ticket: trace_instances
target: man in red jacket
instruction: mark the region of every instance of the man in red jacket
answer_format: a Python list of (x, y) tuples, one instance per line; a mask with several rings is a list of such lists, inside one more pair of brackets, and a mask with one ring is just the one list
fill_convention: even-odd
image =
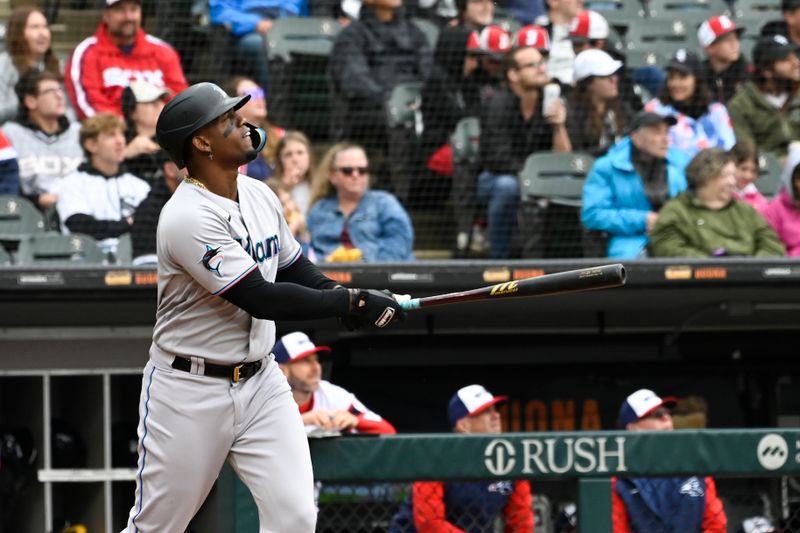
[(186, 88), (187, 84), (177, 52), (168, 44), (153, 36), (145, 33), (141, 26), (141, 0), (105, 0), (101, 23), (93, 36), (87, 38), (77, 45), (65, 69), (66, 87), (73, 106), (81, 120), (101, 112), (112, 112), (122, 116), (121, 105), (122, 91), (134, 80), (144, 80), (157, 87), (169, 89), (172, 94), (176, 94)]

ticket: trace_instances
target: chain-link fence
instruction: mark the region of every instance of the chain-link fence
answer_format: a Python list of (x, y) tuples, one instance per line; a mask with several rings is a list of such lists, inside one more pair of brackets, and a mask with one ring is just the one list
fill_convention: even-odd
[[(172, 167), (154, 143), (154, 116), (137, 109), (159, 99), (140, 86), (134, 94), (124, 90), (135, 79), (176, 93), (191, 83), (213, 80), (231, 94), (252, 96), (242, 115), (268, 132), (267, 147), (256, 160), (240, 169), (258, 180), (275, 180), (296, 237), (315, 261), (390, 260), (478, 257), (506, 258), (601, 257), (611, 251), (633, 257), (647, 253), (647, 235), (659, 207), (685, 187), (684, 178), (648, 164), (648, 144), (635, 145), (645, 160), (632, 159), (636, 173), (656, 176), (657, 184), (628, 194), (615, 186), (591, 193), (593, 211), (584, 213), (583, 187), (595, 163), (630, 132), (634, 114), (643, 107), (668, 114), (666, 77), (673, 67), (695, 76), (696, 87), (717, 81), (726, 92), (706, 97), (724, 104), (748, 81), (746, 67), (725, 76), (698, 71), (707, 44), (700, 26), (709, 16), (730, 16), (712, 27), (738, 40), (737, 26), (753, 28), (739, 44), (743, 54), (735, 60), (746, 66), (758, 27), (779, 11), (752, 7), (745, 0), (666, 4), (659, 2), (591, 2), (592, 16), (564, 6), (547, 11), (545, 3), (513, 1), (407, 1), (401, 6), (363, 5), (357, 0), (287, 0), (283, 2), (176, 0), (149, 2), (48, 1), (32, 12), (21, 0), (2, 0), (0, 6), (9, 76), (4, 81), (0, 122), (22, 124), (3, 128), (19, 161), (19, 188), (9, 181), (0, 192), (20, 195), (39, 208), (46, 220), (29, 222), (3, 240), (3, 262), (36, 262), (43, 254), (16, 254), (18, 243), (39, 230), (86, 233), (103, 243), (105, 262), (150, 261), (158, 212), (185, 172)], [(68, 134), (53, 122), (59, 112), (74, 122), (103, 111), (127, 119), (125, 167), (153, 187), (147, 203), (143, 194), (112, 205), (113, 214), (83, 213), (119, 224), (111, 229), (68, 222), (70, 208), (58, 202), (61, 179), (75, 171), (83, 156), (75, 131)], [(701, 147), (730, 148), (735, 140), (726, 112), (723, 118), (709, 118), (684, 139), (678, 129), (669, 136), (682, 161), (666, 158), (678, 168)], [(14, 86), (30, 70), (55, 70), (65, 78), (67, 110), (56, 106), (43, 117), (35, 102), (50, 88)], [(785, 142), (779, 147), (759, 145), (762, 199), (777, 194)], [(351, 217), (338, 185), (325, 185), (343, 178), (361, 180), (353, 194), (364, 210)], [(367, 151), (346, 165), (339, 161), (341, 142), (356, 143)], [(50, 259), (96, 261), (92, 253), (50, 254)], [(667, 63), (677, 49), (698, 54), (690, 63)], [(599, 52), (592, 61), (576, 61), (578, 53)], [(386, 191), (390, 197), (365, 193), (366, 177), (373, 191)], [(136, 27), (163, 41), (136, 36)], [(45, 143), (30, 133), (45, 128)], [(368, 168), (368, 176), (341, 169)], [(41, 28), (25, 37), (26, 23)], [(716, 240), (712, 251), (726, 248)], [(596, 85), (612, 79), (608, 89)]]
[[(326, 483), (320, 487), (318, 526), (317, 531), (327, 533), (350, 533), (409, 532), (447, 523), (472, 532), (530, 531), (531, 520), (539, 533), (566, 533), (578, 531), (577, 481), (530, 480), (532, 497), (527, 507), (520, 507), (511, 498), (520, 482), (486, 480), (460, 482), (381, 483), (360, 485)], [(800, 532), (800, 506), (796, 496), (783, 489), (797, 484), (796, 478), (709, 478), (701, 477), (622, 479), (617, 481), (628, 505), (614, 503), (612, 524), (622, 531), (655, 531)], [(642, 491), (631, 497), (629, 487)], [(709, 495), (709, 479), (714, 484)], [(596, 531), (590, 527), (584, 531)]]

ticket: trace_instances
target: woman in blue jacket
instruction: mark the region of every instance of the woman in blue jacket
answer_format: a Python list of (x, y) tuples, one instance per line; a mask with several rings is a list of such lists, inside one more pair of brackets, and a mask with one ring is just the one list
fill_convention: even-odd
[(357, 145), (341, 143), (330, 148), (325, 154), (312, 184), (311, 206), (307, 219), (308, 230), (311, 234), (311, 244), (318, 257), (330, 262), (343, 261), (401, 261), (414, 259), (413, 249), (414, 233), (410, 217), (395, 196), (388, 192), (369, 190), (369, 172), (367, 156), (363, 148)]

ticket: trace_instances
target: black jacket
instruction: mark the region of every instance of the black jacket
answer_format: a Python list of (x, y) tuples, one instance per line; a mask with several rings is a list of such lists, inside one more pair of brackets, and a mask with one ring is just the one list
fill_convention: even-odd
[(147, 197), (138, 206), (133, 216), (134, 222), (131, 228), (132, 250), (132, 258), (156, 253), (156, 229), (161, 210), (172, 195), (164, 180), (162, 179), (153, 184)]
[(354, 21), (339, 34), (334, 44), (330, 58), (329, 72), (336, 91), (349, 103), (374, 107), (383, 106), (393, 87), (402, 82), (413, 81), (423, 81), (430, 73), (432, 60), (430, 47), (425, 36), (404, 14), (402, 9), (398, 10), (394, 19), (386, 24), (377, 19), (372, 9), (364, 6), (359, 20)]
[(471, 31), (462, 27), (451, 27), (441, 31), (434, 54), (434, 66), (422, 89), (422, 111), (424, 127), (423, 138), (423, 154), (426, 160), (442, 145), (447, 143), (459, 120), (465, 117), (478, 115), (480, 104), (478, 86), (473, 76), (463, 77), (463, 65), (466, 54), (466, 43)]
[(725, 104), (743, 87), (746, 82), (750, 80), (753, 68), (741, 54), (739, 59), (733, 63), (725, 70), (719, 73), (714, 72), (708, 59), (703, 62), (703, 70), (701, 75), (704, 81), (708, 86), (714, 100)]
[(502, 88), (495, 93), (484, 107), (480, 119), (480, 157), (482, 169), (497, 175), (503, 174), (516, 175), (521, 171), (528, 156), (533, 152), (552, 150), (553, 127), (544, 119), (542, 108), (542, 99), (539, 100), (539, 108), (530, 120), (526, 121), (521, 114), (519, 98), (510, 89)]

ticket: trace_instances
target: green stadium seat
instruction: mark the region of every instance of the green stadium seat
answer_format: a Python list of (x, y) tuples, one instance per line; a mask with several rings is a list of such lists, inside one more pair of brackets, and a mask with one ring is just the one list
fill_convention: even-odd
[(276, 123), (287, 129), (302, 131), (315, 140), (327, 140), (330, 133), (331, 111), (331, 89), (327, 71), (329, 58), (335, 38), (341, 30), (341, 26), (337, 20), (329, 17), (296, 17), (276, 20), (268, 35), (268, 49), (270, 80), (268, 91), (271, 118)]
[(698, 20), (698, 25), (704, 20), (715, 15), (732, 15), (730, 5), (724, 0), (648, 0), (647, 5), (648, 16), (652, 18), (665, 20), (682, 20), (685, 22)]
[(763, 152), (759, 154), (759, 175), (755, 182), (756, 187), (765, 197), (769, 199), (777, 195), (782, 185), (781, 178), (782, 166), (778, 158), (774, 154)]
[(523, 258), (536, 257), (555, 258), (582, 257), (584, 252), (583, 239), (583, 230), (580, 220), (583, 184), (595, 160), (591, 155), (576, 152), (572, 153), (539, 152), (528, 156), (519, 177), (521, 198), (519, 217), (519, 237)]
[(270, 60), (279, 59), (290, 62), (295, 54), (304, 55), (329, 56), (335, 39), (341, 29), (341, 25), (336, 19), (328, 17), (289, 17), (274, 20), (273, 25), (268, 34), (268, 56)]
[(540, 198), (545, 198), (551, 203), (573, 206), (580, 206), (584, 181), (594, 162), (594, 158), (590, 155), (578, 152), (565, 153), (549, 152), (540, 152), (530, 155), (527, 159), (520, 175), (521, 201), (533, 201)]
[(4, 247), (0, 246), (0, 267), (4, 266), (8, 266), (12, 264), (12, 258), (10, 254)]
[(453, 154), (453, 160), (457, 162), (476, 163), (478, 159), (479, 155), (480, 122), (478, 117), (465, 117), (458, 122), (454, 131), (451, 137), (451, 143)]
[(417, 17), (412, 17), (411, 20), (414, 25), (425, 35), (430, 45), (431, 49), (435, 48), (440, 31), (438, 26), (428, 19)]
[(657, 51), (665, 57), (670, 57), (678, 50), (682, 48), (695, 53), (700, 52), (697, 37), (697, 26), (686, 23), (681, 18), (669, 21), (661, 19), (642, 19), (628, 29), (626, 36), (626, 47), (628, 51), (643, 51), (652, 52)]
[(16, 257), (16, 264), (23, 266), (80, 264), (92, 264), (101, 265), (106, 263), (106, 257), (94, 239), (90, 236), (78, 234), (68, 235), (52, 232), (48, 232), (29, 236), (20, 242)]
[(733, 16), (738, 26), (749, 28), (747, 32), (743, 35), (746, 36), (750, 33), (757, 35), (759, 29), (767, 22), (774, 20), (782, 20), (782, 14), (780, 2), (776, 0), (737, 0), (733, 9)]
[(667, 59), (663, 54), (654, 50), (634, 49), (636, 50), (631, 50), (626, 53), (626, 65), (628, 68), (635, 69), (643, 67), (659, 66), (663, 67), (666, 63)]
[(645, 16), (645, 9), (641, 2), (637, 0), (602, 0), (598, 1), (584, 2), (584, 8), (596, 11), (605, 17), (611, 26), (620, 32), (624, 34), (630, 26), (636, 23)]
[(132, 240), (130, 232), (119, 236), (116, 251), (114, 255), (116, 265), (130, 265), (132, 261)]
[(45, 224), (43, 215), (33, 203), (25, 198), (12, 195), (0, 195), (0, 243), (10, 251), (16, 250), (18, 242), (32, 234), (45, 232)]
[(387, 118), (387, 124), (389, 128), (403, 127), (416, 130), (417, 118), (420, 112), (422, 82), (407, 82), (396, 85), (393, 89), (386, 104)]

